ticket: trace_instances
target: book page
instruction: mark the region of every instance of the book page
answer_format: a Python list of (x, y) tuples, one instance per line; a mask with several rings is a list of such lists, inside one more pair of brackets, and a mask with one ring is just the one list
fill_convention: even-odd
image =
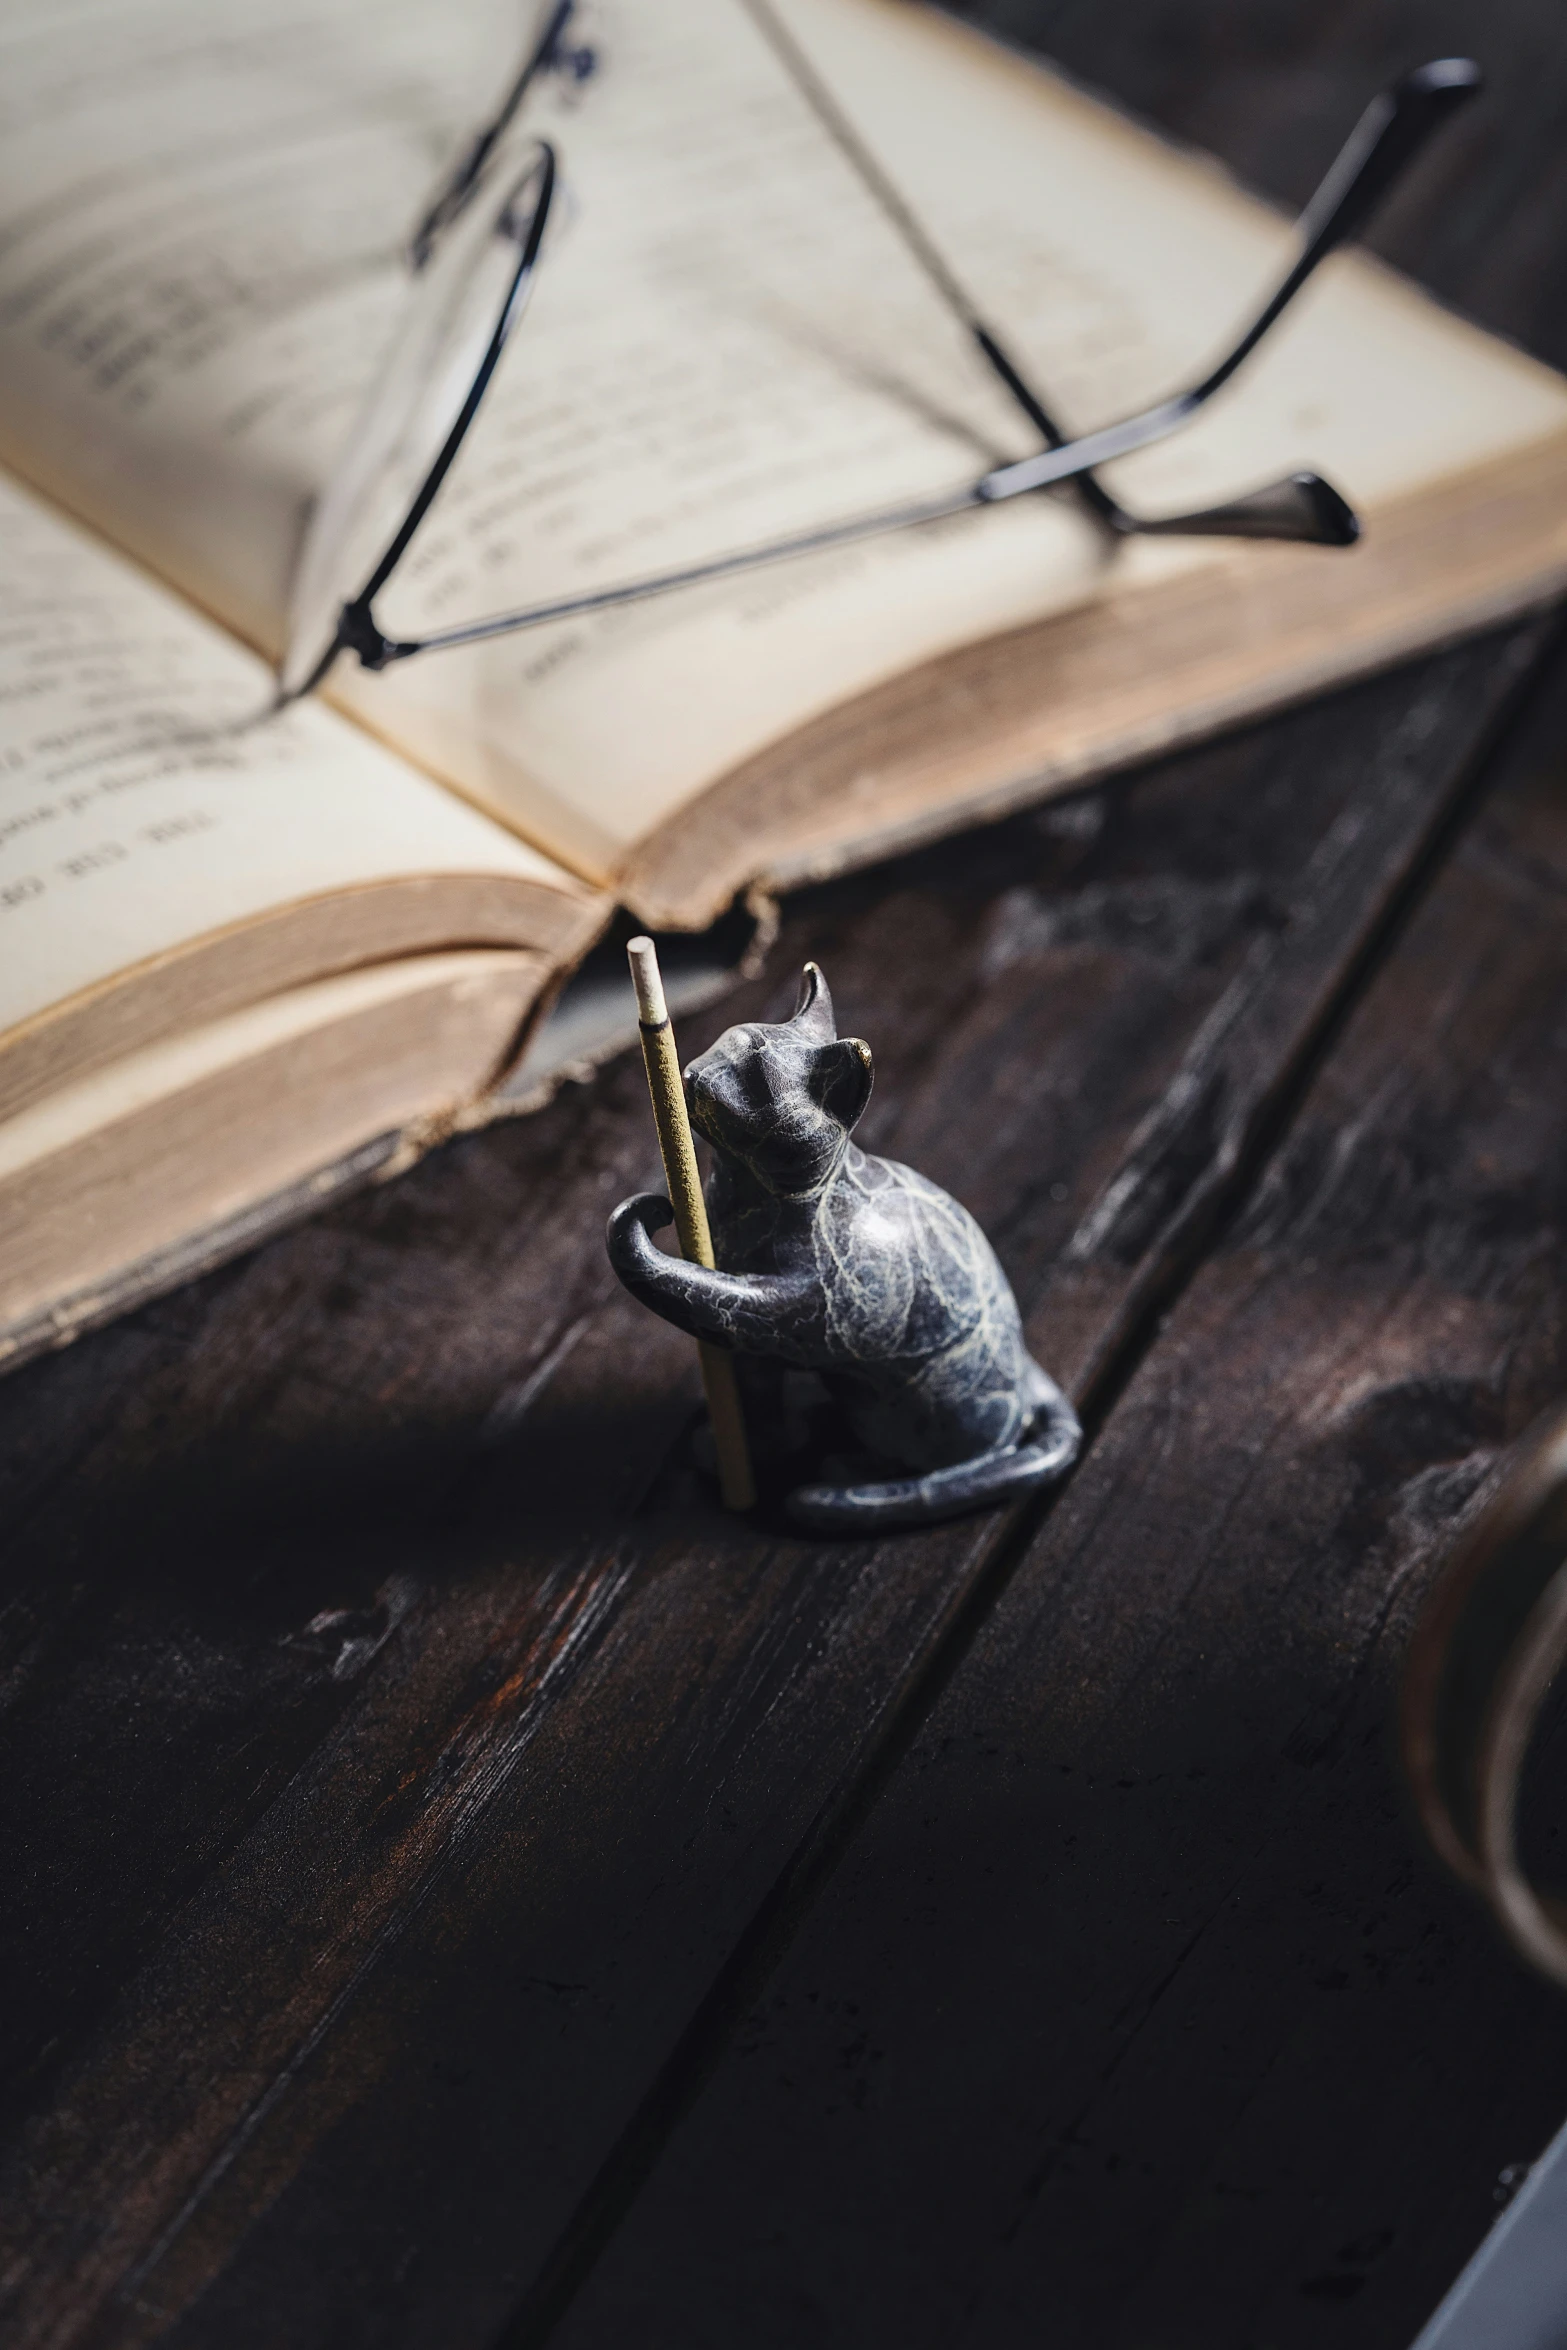
[(16, 486), (0, 481), (0, 1032), (173, 949), (293, 901), (413, 875), (484, 873), (553, 889), (572, 886), (556, 867), (324, 709), (310, 707), (262, 720), (270, 682), (263, 664)]
[(474, 0), (460, 9), (434, 10), (423, 0), (281, 0), (261, 11), (234, 0), (13, 0), (0, 15), (0, 345), (6, 360), (0, 439), (9, 461), (163, 570), (258, 645), (275, 641), (302, 512), (339, 445), (403, 291), (396, 258), (414, 206), (463, 125), (484, 106), (519, 34), (515, 0)]
[[(259, 21), (229, 0), (14, 0), (0, 42), (0, 440), (18, 461), (261, 645), (277, 645), (301, 526), (397, 315), (400, 242), (437, 167), (510, 76), (519, 26), (498, 0), (450, 13), (414, 0), (292, 0)], [(1031, 446), (1027, 433), (732, 0), (597, 0), (601, 65), (570, 101), (547, 92), (535, 117), (559, 147), (574, 206), (478, 425), (381, 613), (405, 630), (574, 592), (947, 487)], [(767, 572), (366, 676), (340, 667), (333, 691), (374, 729), (593, 880), (611, 881), (630, 849), (720, 775), (836, 703), (937, 653), (1106, 594), (1234, 560), (1220, 541), (1107, 542), (1056, 496), (974, 515)], [(1203, 368), (1286, 260), (1288, 228), (1205, 166), (908, 0), (785, 0), (788, 20), (1070, 426), (1085, 429), (1161, 394)], [(1114, 486), (1154, 511), (1218, 499), (1311, 464), (1364, 508), (1567, 427), (1567, 388), (1363, 260), (1342, 256), (1202, 424), (1119, 468)]]

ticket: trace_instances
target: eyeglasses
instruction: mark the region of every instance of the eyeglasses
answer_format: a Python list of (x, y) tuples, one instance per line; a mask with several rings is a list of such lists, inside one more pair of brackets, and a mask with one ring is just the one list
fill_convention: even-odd
[(311, 523), (297, 577), (278, 702), (311, 692), (345, 651), (369, 669), (648, 599), (1057, 488), (1068, 488), (1105, 533), (1269, 538), (1345, 547), (1360, 535), (1354, 510), (1321, 475), (1301, 471), (1229, 503), (1157, 520), (1134, 515), (1098, 481), (1096, 468), (1176, 434), (1234, 377), (1327, 256), (1355, 235), (1437, 128), (1481, 87), (1475, 63), (1452, 58), (1421, 66), (1373, 100), (1298, 221), (1295, 260), (1225, 356), (1193, 385), (1114, 423), (1069, 440), (935, 242), (766, 0), (740, 0), (795, 89), (1044, 448), (938, 493), (655, 573), (408, 637), (387, 635), (373, 605), (403, 558), (457, 457), (526, 305), (560, 198), (558, 158), (550, 141), (518, 132), (526, 96), (543, 81), (587, 82), (599, 63), (576, 0), (546, 0), (520, 67), (501, 104), (435, 194), (410, 242), (411, 292), (395, 341)]

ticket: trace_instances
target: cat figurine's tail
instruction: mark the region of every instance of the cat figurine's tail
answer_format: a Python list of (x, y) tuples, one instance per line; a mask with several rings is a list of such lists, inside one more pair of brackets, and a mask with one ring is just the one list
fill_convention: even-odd
[(861, 1534), (938, 1522), (1021, 1496), (1057, 1481), (1073, 1465), (1081, 1446), (1081, 1427), (1071, 1405), (1056, 1384), (1035, 1365), (1034, 1415), (1026, 1442), (990, 1451), (918, 1476), (860, 1484), (800, 1486), (787, 1495), (785, 1508), (793, 1521), (812, 1532)]

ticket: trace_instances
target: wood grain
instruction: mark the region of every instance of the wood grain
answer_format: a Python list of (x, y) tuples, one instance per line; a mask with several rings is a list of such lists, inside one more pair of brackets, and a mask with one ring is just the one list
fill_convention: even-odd
[[(722, 1016), (778, 1013), (809, 954), (879, 1058), (868, 1144), (928, 1168), (987, 1223), (1024, 1301), (1037, 1351), (1093, 1405), (1097, 1449), (1059, 1519), (990, 1521), (872, 1550), (728, 1527), (682, 1466), (696, 1387), (687, 1349), (615, 1293), (601, 1251), (606, 1207), (653, 1178), (657, 1156), (634, 1061), (519, 1127), (483, 1134), (0, 1387), (0, 1869), (0, 2329), (24, 2345), (322, 2345), (626, 2340), (824, 2340), (855, 2311), (862, 2341), (1030, 2339), (1045, 2274), (1069, 2338), (1397, 2343), (1483, 2221), (1490, 2176), (1560, 2117), (1560, 2017), (1497, 1960), (1484, 1924), (1423, 1871), (1381, 1763), (1388, 1654), (1408, 1595), (1477, 1463), (1559, 1370), (1556, 1172), (1541, 989), (1563, 925), (1549, 789), (1476, 822), (1475, 763), (1539, 649), (1523, 630), (798, 902), (767, 977)], [(1289, 0), (1030, 0), (1027, 21), (1081, 71), (1296, 197), (1386, 71), (1473, 37), (1452, 0), (1306, 11)], [(1531, 0), (1499, 0), (1485, 22), (1501, 98), (1389, 222), (1390, 249), (1492, 324), (1567, 358), (1563, 28)], [(813, 2036), (800, 2009), (862, 1972), (886, 2009)], [(1336, 1350), (1358, 1342), (1374, 1384), (1334, 1418)], [(748, 2061), (751, 2013), (800, 2053), (797, 2093), (775, 2047)], [(765, 2076), (759, 2140), (724, 2135)], [(1314, 1449), (1285, 1438), (1327, 1396)], [(980, 1723), (945, 1750), (932, 1722)]]
[[(727, 1527), (664, 1462), (694, 1399), (686, 1348), (609, 1287), (598, 1230), (607, 1203), (645, 1180), (654, 1151), (634, 1065), (526, 1127), (469, 1138), (384, 1196), (362, 1201), (88, 1347), (143, 1349), (109, 1431), (95, 1429), (11, 1553), (31, 1672), (10, 1719), (14, 1879), (33, 1885), (13, 1992), (4, 2266), (23, 2339), (65, 2343), (190, 2340), (484, 2340), (516, 2302), (545, 2291), (638, 2165), (687, 2035), (709, 2031), (737, 1954), (768, 1938), (1006, 1536), (988, 1521), (878, 1548), (808, 1545)], [(959, 1189), (995, 1232), (1045, 1354), (1088, 1390), (1190, 1258), (1198, 1203), (1246, 1179), (1261, 1111), (1308, 1057), (1536, 647), (1526, 635), (1370, 688), (1306, 717), (800, 907), (772, 989), (782, 1000), (805, 949), (827, 968), (847, 1019), (885, 1041), (873, 1145), (910, 1156)], [(1059, 1318), (1050, 1301), (1064, 1241), (1134, 1193), (1153, 1207), (1067, 1266)], [(5, 1408), (88, 1379), (83, 1350), (3, 1390)], [(1193, 1053), (1225, 1112), (1193, 1130)]]
[(561, 2350), (611, 2345), (985, 2344), (1407, 2343), (1490, 2220), (1497, 2172), (1538, 2152), (1567, 2105), (1567, 2009), (1419, 1852), (1388, 1734), (1398, 1659), (1412, 1609), (1461, 1509), (1498, 1453), (1565, 1384), (1567, 836), (1560, 758), (1566, 669), (1515, 762), (1352, 1017), (1264, 1182), (1175, 1311), (823, 1895), (559, 2332)]

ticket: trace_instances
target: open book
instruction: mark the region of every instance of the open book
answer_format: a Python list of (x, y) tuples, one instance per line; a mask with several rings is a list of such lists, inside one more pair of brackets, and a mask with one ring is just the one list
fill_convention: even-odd
[[(322, 703), (261, 720), (304, 523), (396, 319), (402, 243), (426, 189), (515, 64), (513, 0), (286, 0), (259, 15), (231, 0), (13, 0), (0, 27), (0, 543), (0, 1349), (14, 1359), (177, 1277), (329, 1190), (533, 1089), (550, 1056), (540, 1020), (619, 904), (648, 927), (700, 933), (741, 897), (836, 871), (1019, 804), (1541, 600), (1567, 579), (1567, 386), (1359, 255), (1339, 256), (1200, 424), (1108, 471), (1115, 491), (1154, 513), (1217, 500), (1309, 463), (1361, 510), (1367, 536), (1350, 552), (1192, 538), (1110, 542), (1067, 496), (1049, 495), (371, 675), (339, 663)], [(937, 490), (1031, 447), (1021, 424), (734, 0), (601, 0), (598, 71), (537, 101), (573, 194), (572, 216), (463, 455), (385, 601), (392, 625), (456, 619), (573, 592)], [(1074, 431), (1110, 419), (1191, 376), (1279, 269), (1289, 228), (1217, 172), (935, 12), (900, 0), (786, 0), (792, 30)]]

